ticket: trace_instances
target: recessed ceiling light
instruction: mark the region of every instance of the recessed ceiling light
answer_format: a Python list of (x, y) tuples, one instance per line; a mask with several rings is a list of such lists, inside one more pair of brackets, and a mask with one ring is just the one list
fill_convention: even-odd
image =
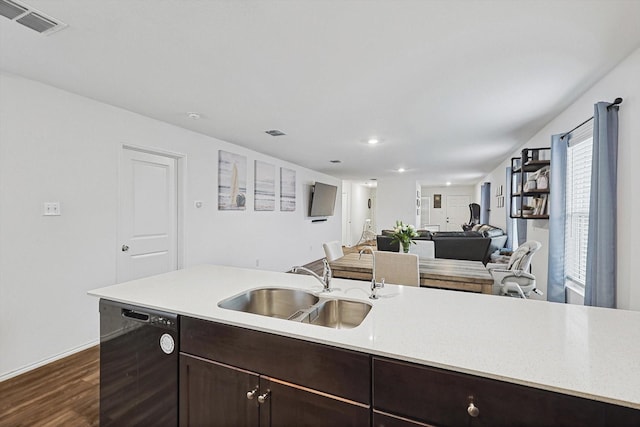
[(379, 144), (379, 140), (374, 138), (372, 138), (368, 140), (368, 144), (373, 145), (377, 144), (378, 142)]
[(199, 113), (195, 112), (188, 112), (187, 114), (188, 118), (195, 120), (197, 120), (201, 118), (201, 115)]
[(451, 184), (451, 182), (447, 181), (446, 184), (446, 186), (450, 186)]
[(405, 170), (404, 168), (399, 168), (397, 171), (401, 173), (406, 171)]
[(335, 160), (330, 160), (331, 163), (338, 164), (343, 162), (341, 160), (333, 159)]

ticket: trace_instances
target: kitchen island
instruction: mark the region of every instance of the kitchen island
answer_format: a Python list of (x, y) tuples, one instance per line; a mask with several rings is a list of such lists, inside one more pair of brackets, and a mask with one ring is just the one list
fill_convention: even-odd
[[(188, 320), (182, 324), (198, 325), (230, 331), (248, 331), (253, 339), (260, 340), (267, 336), (294, 344), (293, 339), (354, 353), (370, 356), (374, 377), (373, 402), (361, 402), (356, 398), (346, 399), (361, 405), (373, 404), (374, 425), (383, 425), (376, 422), (376, 403), (389, 406), (383, 393), (376, 394), (375, 385), (391, 372), (394, 378), (413, 377), (438, 382), (441, 375), (450, 373), (455, 380), (497, 380), (489, 388), (505, 383), (611, 404), (630, 409), (625, 414), (635, 417), (640, 406), (640, 313), (560, 304), (443, 290), (389, 285), (378, 291), (380, 300), (369, 300), (369, 283), (335, 278), (332, 283), (335, 289), (328, 297), (370, 302), (372, 308), (361, 324), (353, 329), (335, 329), (219, 308), (218, 302), (250, 289), (266, 287), (298, 288), (319, 292), (323, 286), (310, 276), (208, 265), (203, 265), (161, 275), (93, 290), (89, 294), (105, 299), (178, 314)], [(397, 415), (408, 423), (421, 415), (383, 408), (392, 413), (377, 411), (378, 418)], [(461, 402), (470, 415), (476, 407), (480, 408), (480, 422), (484, 414), (481, 400)], [(271, 384), (279, 384), (278, 379), (269, 377)], [(415, 367), (423, 367), (428, 370), (411, 371)], [(513, 394), (517, 395), (525, 388), (517, 388)], [(197, 363), (204, 357), (196, 353)], [(540, 407), (539, 411), (549, 411), (548, 407)], [(505, 399), (505, 410), (510, 410)]]

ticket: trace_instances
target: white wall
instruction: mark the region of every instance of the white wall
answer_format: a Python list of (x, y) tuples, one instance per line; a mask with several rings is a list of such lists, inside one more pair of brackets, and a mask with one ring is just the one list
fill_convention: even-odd
[(394, 227), (396, 220), (400, 220), (407, 224), (415, 225), (418, 218), (416, 214), (416, 192), (419, 187), (414, 179), (402, 177), (390, 178), (378, 179), (376, 194), (376, 200), (375, 211), (377, 227), (378, 232), (384, 229), (390, 229)]
[[(0, 379), (70, 351), (96, 342), (99, 334), (97, 300), (86, 295), (87, 290), (116, 283), (116, 236), (118, 164), (122, 143), (183, 153), (186, 157), (184, 196), (184, 264), (214, 263), (255, 268), (257, 260), (263, 269), (284, 271), (293, 265), (305, 263), (324, 257), (321, 242), (341, 239), (341, 199), (336, 202), (336, 215), (326, 222), (312, 223), (308, 217), (309, 186), (317, 180), (341, 187), (340, 180), (212, 138), (12, 75), (1, 73), (0, 78), (0, 317)], [(253, 162), (257, 159), (294, 169), (297, 173), (297, 203), (295, 212), (253, 212)], [(217, 165), (219, 148), (248, 156), (248, 195), (246, 212), (217, 211)], [(42, 204), (46, 201), (60, 201), (62, 216), (42, 217)], [(204, 200), (203, 209), (194, 208), (194, 200)]]
[[(611, 101), (617, 97), (625, 98), (619, 112), (618, 194), (617, 277), (618, 284), (617, 307), (623, 309), (640, 310), (640, 283), (637, 279), (638, 268), (633, 266), (640, 249), (640, 228), (637, 224), (637, 217), (640, 210), (640, 197), (637, 187), (640, 180), (640, 170), (638, 163), (640, 155), (640, 50), (639, 48), (596, 84), (509, 157), (520, 155), (521, 148), (550, 146), (551, 135), (566, 132), (593, 115), (593, 105), (599, 101)], [(537, 221), (528, 221), (527, 238), (540, 241), (543, 245), (541, 251), (532, 259), (532, 268), (537, 280), (537, 286), (546, 292), (548, 256), (548, 221)], [(482, 181), (492, 181), (492, 188), (500, 184), (504, 184), (505, 169), (509, 164), (508, 158)], [(492, 223), (496, 217), (495, 209), (492, 213)], [(507, 218), (504, 212), (501, 217)]]
[[(440, 230), (445, 232), (447, 214), (446, 209), (448, 196), (469, 196), (470, 200), (470, 203), (479, 203), (479, 199), (476, 198), (475, 190), (475, 186), (444, 186), (440, 187), (422, 186), (421, 191), (423, 197), (431, 197), (431, 218), (430, 225), (440, 225)], [(441, 204), (441, 208), (433, 208), (434, 198), (433, 199), (434, 194), (442, 194)]]

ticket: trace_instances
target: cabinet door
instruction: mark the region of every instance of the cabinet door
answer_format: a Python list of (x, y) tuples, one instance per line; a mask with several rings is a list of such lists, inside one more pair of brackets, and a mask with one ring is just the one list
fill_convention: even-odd
[(222, 426), (238, 426), (257, 427), (259, 423), (259, 412), (257, 396), (250, 400), (246, 394), (259, 386), (259, 378), (257, 374), (217, 363), (181, 354), (180, 359), (180, 403), (179, 408), (180, 426), (205, 426), (209, 427)]
[(268, 377), (261, 377), (260, 387), (262, 392), (269, 390), (269, 396), (265, 403), (261, 405), (260, 413), (261, 427), (269, 426), (274, 427), (301, 426), (309, 427), (334, 426), (346, 427), (351, 426), (358, 427), (370, 425), (369, 406), (351, 401)]
[(373, 413), (373, 427), (436, 427), (429, 424), (422, 423), (417, 421), (408, 419), (403, 417), (400, 417), (374, 410)]

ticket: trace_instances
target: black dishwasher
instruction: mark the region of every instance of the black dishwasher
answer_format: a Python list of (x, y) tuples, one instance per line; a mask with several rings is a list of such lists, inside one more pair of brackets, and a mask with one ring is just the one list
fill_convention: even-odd
[(178, 426), (178, 316), (174, 314), (101, 299), (99, 304), (100, 318), (100, 426)]

